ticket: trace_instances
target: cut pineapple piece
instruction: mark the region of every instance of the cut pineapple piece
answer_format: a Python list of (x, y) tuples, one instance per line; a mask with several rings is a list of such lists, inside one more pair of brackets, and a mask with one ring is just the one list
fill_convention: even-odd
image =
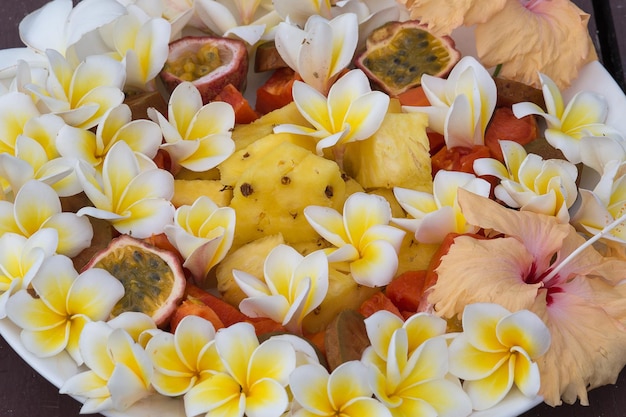
[(399, 262), (396, 276), (408, 271), (413, 271), (426, 270), (433, 256), (441, 244), (429, 244), (421, 243), (415, 240), (413, 233), (409, 232), (404, 237), (398, 256), (398, 260)]
[(239, 288), (232, 274), (233, 269), (240, 270), (251, 274), (259, 279), (264, 280), (264, 263), (267, 256), (274, 248), (281, 244), (285, 243), (281, 234), (267, 236), (249, 243), (228, 254), (217, 266), (216, 271), (217, 289), (221, 293), (224, 300), (237, 308), (242, 299), (247, 297), (245, 293)]
[(188, 180), (218, 180), (220, 177), (220, 173), (217, 168), (213, 168), (207, 171), (202, 171), (198, 172), (189, 170), (183, 167), (181, 167), (179, 171), (175, 173), (175, 179)]
[(176, 179), (174, 182), (174, 194), (171, 200), (172, 204), (176, 207), (184, 205), (191, 205), (201, 196), (208, 196), (217, 206), (224, 207), (229, 205), (233, 195), (232, 188), (225, 185), (219, 181), (215, 180), (184, 180)]
[(269, 151), (242, 173), (233, 190), (234, 194), (230, 206), (235, 209), (237, 216), (234, 246), (238, 246), (268, 234), (282, 233), (287, 242), (314, 240), (319, 237), (303, 215), (303, 209), (310, 205), (326, 206), (341, 211), (345, 200), (345, 184), (338, 166), (335, 162), (322, 158), (303, 148), (289, 142), (283, 142)]
[(428, 192), (432, 190), (431, 161), (429, 153), (429, 144), (426, 132), (428, 117), (421, 113), (387, 113), (379, 130), (371, 137), (365, 140), (350, 143), (346, 144), (343, 166), (347, 174), (355, 178), (365, 189), (378, 188), (392, 188), (396, 186)]
[(244, 172), (277, 146), (284, 142), (289, 142), (314, 152), (316, 143), (311, 137), (287, 133), (280, 133), (274, 134), (272, 133), (252, 143), (245, 148), (237, 151), (218, 166), (221, 175), (220, 180), (225, 184), (234, 186)]
[(374, 288), (362, 286), (355, 282), (351, 275), (342, 272), (335, 269), (331, 265), (329, 269), (329, 286), (327, 294), (325, 298), (317, 308), (306, 316), (303, 321), (303, 328), (306, 332), (315, 333), (325, 330), (329, 323), (342, 311), (347, 309), (358, 310), (362, 303), (376, 293), (382, 290), (381, 288)]
[(312, 127), (300, 113), (295, 104), (293, 102), (285, 106), (269, 113), (249, 124), (236, 125), (232, 133), (232, 138), (235, 142), (236, 150), (242, 150), (253, 142), (272, 133), (275, 126), (279, 124), (294, 124), (308, 127)]

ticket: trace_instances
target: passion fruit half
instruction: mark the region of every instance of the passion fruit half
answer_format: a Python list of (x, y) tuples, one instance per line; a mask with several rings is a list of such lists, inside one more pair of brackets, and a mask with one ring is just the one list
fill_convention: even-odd
[(244, 42), (236, 39), (202, 36), (188, 36), (170, 43), (168, 58), (159, 76), (170, 93), (183, 81), (192, 82), (199, 90), (204, 104), (214, 99), (217, 95), (226, 85), (231, 84), (236, 87), (239, 91), (243, 91), (246, 83), (248, 68), (248, 53)]
[(126, 290), (123, 297), (114, 307), (111, 315), (115, 317), (126, 311), (142, 312), (151, 317), (160, 328), (166, 326), (171, 316), (184, 296), (186, 280), (179, 258), (172, 252), (155, 247), (128, 235), (121, 235), (110, 242), (109, 246), (98, 253), (91, 259), (84, 269), (95, 268), (105, 269), (120, 281)]
[(400, 22), (389, 22), (373, 31), (367, 39), (365, 51), (356, 58), (355, 65), (366, 73), (369, 78), (383, 90), (392, 96), (396, 96), (421, 84), (421, 78), (423, 74), (444, 77), (448, 74), (461, 57), (461, 53), (456, 48), (453, 39), (448, 36), (436, 36), (416, 20)]

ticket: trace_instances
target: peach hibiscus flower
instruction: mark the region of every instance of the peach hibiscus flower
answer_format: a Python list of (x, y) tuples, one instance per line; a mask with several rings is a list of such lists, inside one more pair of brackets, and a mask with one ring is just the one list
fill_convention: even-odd
[(398, 2), (405, 5), (409, 11), (410, 18), (418, 20), (427, 25), (429, 29), (438, 34), (443, 35), (448, 35), (454, 29), (463, 25), (468, 25), (468, 26), (486, 21), (494, 14), (503, 8), (506, 0), (491, 0), (487, 1), (467, 0), (451, 0), (446, 1), (436, 0), (398, 0)]
[(587, 26), (590, 16), (581, 10), (570, 0), (507, 0), (500, 11), (476, 26), (476, 45), (479, 59), (487, 67), (502, 64), (500, 76), (540, 87), (538, 71), (549, 76), (561, 88), (567, 87), (576, 76), (583, 65), (597, 58), (596, 54), (590, 39)]
[(581, 404), (588, 404), (587, 389), (615, 382), (619, 372), (626, 363), (626, 286), (619, 283), (626, 275), (626, 262), (604, 257), (590, 246), (584, 245), (585, 241), (570, 224), (559, 224), (554, 217), (530, 212), (508, 209), (489, 199), (459, 190), (459, 203), (468, 222), (500, 233), (497, 238), (481, 240), (468, 236), (457, 237), (437, 269), (438, 279), (429, 297), (438, 314), (447, 317), (460, 316), (466, 305), (479, 302), (498, 303), (512, 312), (527, 309), (541, 317), (553, 336), (551, 347), (538, 363), (541, 381), (540, 393), (548, 404), (557, 405), (564, 401), (572, 404), (579, 397)]

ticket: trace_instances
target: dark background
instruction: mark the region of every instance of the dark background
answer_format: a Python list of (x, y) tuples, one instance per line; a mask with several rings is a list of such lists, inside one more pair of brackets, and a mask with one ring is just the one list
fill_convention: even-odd
[[(0, 417), (73, 417), (79, 415), (80, 404), (68, 396), (59, 394), (57, 389), (34, 371), (0, 338)], [(586, 12), (592, 13), (593, 19), (590, 25), (590, 32), (600, 56), (601, 61), (625, 90), (624, 72), (626, 57), (626, 0), (574, 0)], [(590, 407), (564, 405), (553, 409), (545, 405), (541, 405), (523, 415), (525, 417), (609, 417), (626, 416), (626, 371), (623, 371), (616, 385), (602, 387), (589, 392)], [(13, 1), (1, 0), (0, 5), (0, 48), (16, 47), (21, 46), (17, 30), (17, 26), (22, 18), (29, 12), (42, 6), (47, 0), (31, 0)]]

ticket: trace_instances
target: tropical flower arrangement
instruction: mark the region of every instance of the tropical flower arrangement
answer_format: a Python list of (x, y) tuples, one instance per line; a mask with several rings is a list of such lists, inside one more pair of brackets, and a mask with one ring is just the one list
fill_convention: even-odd
[[(614, 382), (626, 362), (626, 259), (625, 196), (626, 132), (607, 121), (610, 106), (604, 96), (586, 90), (566, 99), (562, 93), (595, 56), (586, 31), (588, 16), (569, 1), (351, 0), (338, 2), (319, 0), (166, 0), (161, 2), (110, 0), (54, 0), (21, 21), (20, 34), (26, 47), (0, 51), (0, 318), (18, 327), (23, 348), (40, 359), (68, 354), (79, 371), (65, 380), (59, 391), (82, 398), (82, 413), (132, 412), (134, 406), (157, 396), (176, 399), (180, 416), (468, 416), (521, 396), (531, 404), (587, 403), (587, 389)], [(203, 103), (195, 85), (184, 81), (170, 93), (166, 114), (152, 107), (144, 119), (134, 119), (124, 98), (159, 90), (159, 75), (168, 57), (168, 44), (188, 33), (206, 33), (243, 40), (251, 52), (261, 43), (272, 40), (285, 63), (300, 76), (291, 90), (301, 122), (275, 123), (272, 132), (293, 134), (311, 141), (307, 155), (334, 161), (340, 169), (354, 163), (350, 150), (369, 141), (383, 127), (394, 98), (373, 89), (363, 71), (352, 68), (353, 56), (372, 30), (391, 20), (419, 19), (431, 32), (446, 36), (463, 27), (475, 26), (476, 57), (464, 56), (446, 78), (423, 75), (421, 82), (429, 106), (404, 106), (401, 111), (444, 138), (447, 148), (482, 146), (496, 106), (497, 88), (489, 68), (499, 66), (502, 75), (542, 89), (545, 107), (525, 101), (511, 106), (515, 118), (535, 117), (543, 121), (545, 142), (564, 155), (557, 160), (533, 153), (514, 141), (500, 140), (501, 158), (477, 158), (469, 171), (439, 170), (421, 187), (392, 184), (386, 197), (361, 190), (348, 195), (340, 210), (314, 204), (304, 208), (303, 217), (325, 243), (321, 250), (300, 251), (287, 243), (277, 244), (265, 258), (262, 277), (238, 269), (231, 272), (244, 297), (237, 308), (248, 317), (267, 317), (285, 328), (282, 334), (261, 339), (248, 321), (220, 328), (195, 314), (183, 318), (174, 331), (158, 327), (152, 318), (140, 312), (125, 312), (111, 319), (111, 311), (126, 291), (118, 279), (102, 268), (77, 271), (71, 259), (91, 246), (95, 236), (90, 218), (106, 222), (119, 233), (141, 238), (164, 234), (193, 276), (204, 278), (227, 257), (236, 238), (237, 210), (202, 196), (190, 205), (173, 206), (175, 170), (166, 170), (154, 160), (165, 151), (175, 169), (205, 172), (219, 166), (238, 150), (232, 136), (235, 123), (234, 108), (223, 102)], [(439, 250), (434, 281), (422, 296), (418, 311), (404, 312), (381, 309), (363, 319), (368, 345), (359, 356), (331, 368), (305, 338), (304, 322), (328, 297), (334, 272), (351, 277), (359, 287), (382, 289), (396, 278), (405, 239)], [(73, 211), (64, 211), (62, 202), (81, 194), (87, 203)]]

